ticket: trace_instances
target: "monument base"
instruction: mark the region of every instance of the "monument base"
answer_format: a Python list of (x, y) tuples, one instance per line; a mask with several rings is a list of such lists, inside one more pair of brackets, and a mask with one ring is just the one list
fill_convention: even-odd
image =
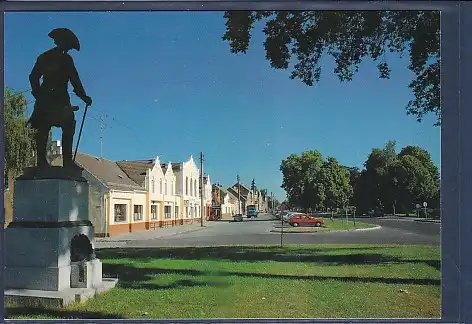
[(83, 302), (97, 295), (105, 292), (116, 286), (118, 279), (112, 278), (102, 278), (101, 283), (95, 287), (91, 288), (67, 288), (61, 291), (30, 290), (28, 289), (8, 289), (4, 291), (4, 299), (6, 307), (16, 307), (39, 308), (58, 308), (63, 307), (75, 302)]
[(77, 302), (82, 302), (114, 287), (118, 280), (102, 277), (102, 263), (94, 254), (94, 227), (88, 218), (89, 202), (89, 187), (87, 181), (82, 175), (82, 168), (61, 168), (51, 167), (42, 169), (29, 167), (15, 183), (14, 218), (5, 231), (5, 281), (4, 300), (7, 307), (28, 307), (32, 308), (61, 307)]

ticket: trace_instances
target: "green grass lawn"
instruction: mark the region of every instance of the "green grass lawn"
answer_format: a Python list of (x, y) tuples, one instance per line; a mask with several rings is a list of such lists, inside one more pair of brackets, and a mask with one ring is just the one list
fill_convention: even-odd
[[(323, 227), (311, 227), (313, 226), (307, 227), (303, 226), (283, 228), (283, 231), (288, 233), (292, 232), (293, 233), (300, 233), (321, 232), (341, 230), (350, 230), (370, 228), (376, 227), (378, 225), (369, 224), (356, 221), (355, 222), (351, 220), (346, 221), (345, 219), (334, 219), (325, 218)], [(282, 228), (275, 228), (270, 232), (274, 232), (278, 233), (282, 231)]]
[(440, 318), (440, 249), (436, 246), (325, 245), (295, 246), (281, 248), (274, 246), (257, 246), (118, 249), (97, 250), (98, 257), (102, 259), (104, 274), (111, 276), (118, 276), (120, 280), (117, 287), (82, 304), (74, 304), (63, 309), (49, 310), (37, 310), (6, 307), (6, 318), (27, 318), (31, 319), (48, 318), (132, 318), (139, 319), (182, 318), (299, 318), (304, 317), (327, 318), (391, 318), (419, 317)]

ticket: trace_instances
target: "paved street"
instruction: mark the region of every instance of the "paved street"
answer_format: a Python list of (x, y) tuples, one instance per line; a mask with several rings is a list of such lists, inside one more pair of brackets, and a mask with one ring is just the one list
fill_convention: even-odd
[(421, 222), (415, 221), (411, 218), (401, 217), (387, 217), (385, 218), (375, 218), (371, 219), (367, 218), (363, 218), (359, 219), (359, 221), (372, 224), (376, 224), (385, 227), (392, 228), (406, 231), (422, 235), (430, 236), (434, 237), (436, 235), (439, 241), (440, 229), (440, 223)]
[[(246, 219), (242, 222), (236, 223), (224, 221), (212, 222), (204, 229), (195, 229), (191, 231), (170, 235), (158, 236), (158, 232), (154, 235), (147, 233), (144, 240), (138, 237), (124, 241), (118, 242), (114, 240), (96, 242), (96, 248), (113, 247), (143, 247), (198, 246), (232, 245), (251, 244), (280, 244), (280, 233), (271, 233), (270, 230), (276, 226), (280, 226), (280, 222), (272, 219), (272, 215), (261, 215), (256, 219)], [(440, 241), (439, 233), (441, 224), (416, 222), (410, 219), (358, 219), (361, 221), (381, 225), (381, 228), (364, 231), (306, 233), (285, 233), (282, 240), (287, 244), (408, 244), (434, 244), (439, 245)]]

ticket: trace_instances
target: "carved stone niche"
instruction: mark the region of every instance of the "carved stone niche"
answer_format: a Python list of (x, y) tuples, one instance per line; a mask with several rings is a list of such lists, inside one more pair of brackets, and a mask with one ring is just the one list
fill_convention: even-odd
[(92, 288), (101, 282), (102, 266), (101, 262), (96, 257), (90, 241), (87, 236), (83, 234), (78, 234), (71, 241), (71, 263), (70, 286), (72, 288)]

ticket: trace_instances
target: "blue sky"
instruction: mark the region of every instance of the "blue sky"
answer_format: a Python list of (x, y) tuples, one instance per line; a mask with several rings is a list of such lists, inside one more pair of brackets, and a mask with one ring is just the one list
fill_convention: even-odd
[[(390, 139), (396, 140), (398, 150), (407, 145), (418, 145), (428, 150), (438, 167), (440, 158), (440, 129), (432, 126), (433, 116), (427, 117), (423, 123), (417, 123), (414, 117), (406, 115), (405, 106), (412, 95), (407, 86), (413, 75), (407, 68), (409, 58), (387, 57), (392, 70), (391, 80), (380, 80), (374, 62), (363, 63), (351, 83), (341, 83), (332, 72), (334, 67), (330, 59), (323, 60), (322, 80), (316, 87), (309, 87), (296, 80), (289, 80), (290, 71), (272, 69), (265, 59), (262, 27), (253, 32), (252, 45), (246, 56), (231, 54), (227, 43), (221, 40), (225, 29), (223, 12), (118, 12), (72, 13), (59, 12), (55, 13), (5, 13), (5, 84), (17, 91), (29, 90), (28, 76), (37, 56), (54, 45), (47, 35), (53, 28), (64, 27), (72, 29), (81, 40), (81, 52), (71, 52), (85, 88), (93, 100), (93, 106), (88, 111), (79, 150), (100, 156), (100, 137), (103, 137), (103, 156), (112, 160), (153, 158), (158, 155), (162, 161), (182, 161), (193, 155), (196, 161), (201, 150), (206, 154), (205, 171), (209, 173), (213, 181), (228, 186), (234, 182), (239, 172), (243, 183), (249, 184), (254, 177), (258, 187), (267, 189), (282, 200), (286, 195), (280, 187), (282, 178), (279, 168), (281, 160), (292, 153), (300, 153), (305, 150), (317, 149), (325, 156), (334, 156), (341, 164), (361, 167), (373, 147), (381, 147)], [(76, 115), (79, 127), (85, 105), (73, 95), (71, 100), (83, 108)], [(100, 115), (104, 118), (104, 129), (100, 128)], [(30, 93), (26, 92), (28, 100), (33, 101)], [(60, 130), (53, 133), (59, 140)]]

